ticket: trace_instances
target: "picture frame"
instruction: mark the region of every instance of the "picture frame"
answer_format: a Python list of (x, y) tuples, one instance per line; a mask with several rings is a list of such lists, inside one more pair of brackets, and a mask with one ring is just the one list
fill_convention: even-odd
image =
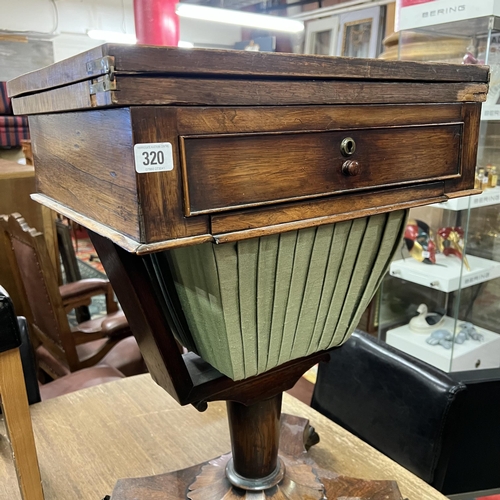
[(331, 17), (306, 22), (305, 48), (304, 53), (309, 54), (335, 56), (337, 46), (339, 23), (339, 16), (329, 16)]
[(371, 7), (342, 14), (339, 17), (339, 29), (336, 55), (350, 57), (377, 58), (380, 48), (380, 29), (381, 7)]

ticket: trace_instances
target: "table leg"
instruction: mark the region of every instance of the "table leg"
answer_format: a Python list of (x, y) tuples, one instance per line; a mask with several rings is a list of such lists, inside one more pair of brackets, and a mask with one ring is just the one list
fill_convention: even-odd
[[(319, 441), (317, 435), (309, 425), (308, 419), (282, 414), (279, 439), (274, 432), (278, 427), (282, 395), (248, 407), (234, 403), (228, 403), (228, 408), (233, 452), (184, 470), (160, 475), (141, 478), (122, 479), (118, 481), (111, 496), (111, 500), (187, 500), (324, 500), (335, 500), (343, 497), (361, 500), (403, 500), (395, 481), (372, 481), (349, 478), (319, 468), (307, 454), (306, 447)], [(250, 483), (255, 485), (259, 479), (265, 479), (282, 464), (285, 473), (277, 484), (262, 490), (246, 490), (232, 485), (225, 470), (233, 457), (235, 470), (240, 474), (245, 473), (256, 477), (246, 478), (258, 480)], [(274, 451), (279, 441), (279, 452), (275, 456)]]

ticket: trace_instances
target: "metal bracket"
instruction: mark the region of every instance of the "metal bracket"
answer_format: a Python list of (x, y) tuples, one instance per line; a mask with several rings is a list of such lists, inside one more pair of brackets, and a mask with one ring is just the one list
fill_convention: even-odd
[(94, 95), (100, 92), (104, 92), (109, 91), (116, 90), (116, 82), (112, 76), (108, 74), (98, 78), (94, 80), (90, 84), (89, 89), (90, 95)]
[(111, 75), (114, 71), (114, 56), (104, 56), (104, 57), (90, 61), (86, 63), (86, 70), (88, 75), (95, 75), (111, 73)]

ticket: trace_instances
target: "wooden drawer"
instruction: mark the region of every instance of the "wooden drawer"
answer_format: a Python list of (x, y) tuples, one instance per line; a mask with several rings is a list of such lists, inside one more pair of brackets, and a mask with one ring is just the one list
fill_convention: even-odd
[[(449, 123), (440, 125), (361, 129), (324, 132), (207, 135), (181, 137), (181, 159), (184, 179), (185, 199), (185, 212), (188, 216), (287, 201), (305, 199), (342, 192), (435, 180), (441, 180), (459, 177), (461, 172), (461, 145), (462, 123)], [(341, 153), (341, 142), (347, 138), (353, 138), (356, 150), (348, 156)], [(349, 160), (358, 162), (358, 174), (353, 176), (343, 171), (343, 164)]]

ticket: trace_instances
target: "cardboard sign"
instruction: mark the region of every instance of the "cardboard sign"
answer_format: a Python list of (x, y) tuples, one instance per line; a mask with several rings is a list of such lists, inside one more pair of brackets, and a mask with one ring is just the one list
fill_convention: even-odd
[(413, 29), (445, 23), (493, 15), (500, 15), (500, 0), (397, 0), (396, 21), (396, 31)]

